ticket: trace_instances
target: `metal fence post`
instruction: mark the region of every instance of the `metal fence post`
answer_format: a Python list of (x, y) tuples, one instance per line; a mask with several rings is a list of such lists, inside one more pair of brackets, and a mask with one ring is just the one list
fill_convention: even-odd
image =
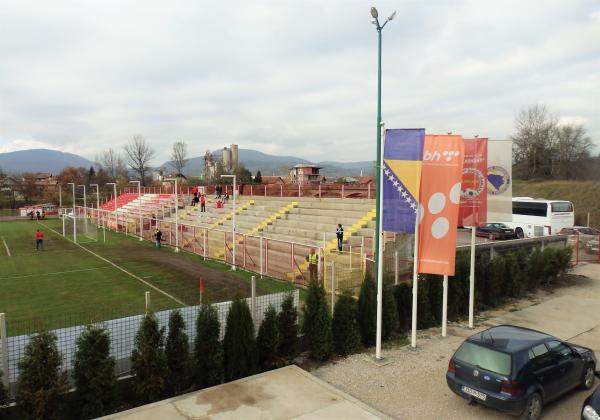
[(203, 248), (203, 254), (204, 260), (206, 260), (207, 252), (207, 239), (208, 229), (206, 228), (204, 229)]
[(252, 317), (253, 321), (256, 320), (256, 312), (255, 314), (256, 306), (256, 280), (255, 275), (251, 276), (251, 309)]
[(398, 285), (399, 281), (399, 254), (397, 249), (396, 248), (394, 255), (394, 273), (395, 275), (394, 280), (394, 284), (397, 285)]
[(150, 310), (150, 293), (151, 292), (147, 291), (145, 293), (145, 312), (147, 315)]
[(259, 239), (260, 245), (259, 255), (260, 261), (260, 273), (261, 279), (263, 276), (263, 236), (260, 236), (260, 241)]
[(335, 261), (332, 261), (331, 272), (332, 277), (331, 280), (331, 310), (332, 316), (333, 316), (335, 304), (336, 282), (335, 271)]
[(5, 313), (0, 313), (0, 341), (1, 345), (0, 349), (1, 353), (0, 366), (3, 373), (3, 381), (5, 389), (10, 393), (9, 383), (8, 358), (8, 344), (6, 324), (6, 318)]

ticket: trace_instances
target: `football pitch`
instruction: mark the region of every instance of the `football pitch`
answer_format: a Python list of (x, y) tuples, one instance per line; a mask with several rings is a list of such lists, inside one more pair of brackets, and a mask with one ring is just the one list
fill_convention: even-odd
[[(177, 253), (166, 247), (157, 250), (151, 242), (106, 230), (106, 243), (98, 229), (98, 241), (76, 244), (62, 236), (62, 223), (60, 219), (39, 221), (22, 221), (0, 222), (0, 312), (6, 314), (8, 332), (10, 336), (32, 332), (42, 327), (51, 329), (145, 313), (145, 292), (149, 291), (151, 296), (151, 310), (156, 311), (198, 304), (200, 278), (204, 280), (205, 301), (217, 302), (230, 300), (237, 295), (244, 297), (250, 297), (250, 273), (241, 271), (231, 272), (225, 264), (212, 261), (203, 261), (202, 257), (183, 252)], [(292, 290), (293, 285), (266, 278), (257, 280), (257, 294)], [(40, 229), (44, 234), (43, 250), (37, 251), (35, 244), (35, 229)]]

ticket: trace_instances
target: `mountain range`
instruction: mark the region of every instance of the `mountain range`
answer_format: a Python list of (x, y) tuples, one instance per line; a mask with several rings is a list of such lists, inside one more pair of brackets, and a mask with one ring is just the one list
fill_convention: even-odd
[[(267, 154), (259, 151), (248, 149), (239, 149), (238, 156), (238, 161), (254, 174), (259, 170), (264, 175), (287, 175), (291, 167), (297, 164), (316, 164), (322, 167), (321, 173), (328, 177), (351, 176), (366, 175), (374, 175), (374, 161), (344, 162), (329, 161), (319, 162), (311, 162), (305, 159), (293, 156), (280, 156)], [(60, 173), (64, 167), (68, 166), (89, 168), (94, 162), (78, 155), (47, 149), (31, 149), (13, 152), (0, 153), (0, 170), (6, 173), (37, 172), (49, 172), (55, 174)], [(204, 168), (204, 156), (189, 158), (183, 173), (189, 176), (200, 176)], [(222, 150), (218, 150), (213, 153), (213, 158), (218, 161), (222, 159)], [(173, 170), (169, 161), (159, 167), (168, 170)]]
[(0, 153), (0, 170), (6, 173), (37, 172), (48, 172), (56, 175), (61, 172), (63, 168), (68, 166), (89, 168), (95, 164), (91, 161), (78, 155), (54, 150), (44, 149), (31, 149), (12, 152)]

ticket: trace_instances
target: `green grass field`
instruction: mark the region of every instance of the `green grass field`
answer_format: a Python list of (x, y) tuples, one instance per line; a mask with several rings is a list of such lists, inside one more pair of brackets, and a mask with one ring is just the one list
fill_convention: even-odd
[[(145, 291), (151, 291), (151, 308), (155, 311), (197, 304), (199, 297), (199, 278), (203, 277), (206, 294), (204, 298), (214, 302), (229, 300), (237, 295), (250, 297), (250, 273), (242, 271), (231, 272), (225, 264), (212, 261), (204, 261), (201, 257), (183, 252), (175, 253), (169, 248), (155, 249), (152, 243), (106, 230), (106, 243), (102, 242), (102, 233), (98, 234), (100, 241), (77, 245), (62, 237), (62, 222), (56, 219), (39, 222), (31, 221), (0, 222), (0, 313), (6, 313), (9, 335), (28, 333), (40, 327), (54, 328), (116, 318), (145, 312)], [(291, 290), (293, 285), (266, 278), (257, 280), (257, 294)], [(36, 252), (34, 234), (39, 227), (44, 233), (44, 249)]]

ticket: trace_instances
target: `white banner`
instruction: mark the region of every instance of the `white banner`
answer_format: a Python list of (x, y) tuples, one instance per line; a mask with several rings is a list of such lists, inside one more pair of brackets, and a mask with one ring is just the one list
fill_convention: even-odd
[(487, 217), (487, 222), (512, 222), (512, 140), (495, 140), (493, 141), (488, 141), (488, 165), (487, 176), (488, 180)]

